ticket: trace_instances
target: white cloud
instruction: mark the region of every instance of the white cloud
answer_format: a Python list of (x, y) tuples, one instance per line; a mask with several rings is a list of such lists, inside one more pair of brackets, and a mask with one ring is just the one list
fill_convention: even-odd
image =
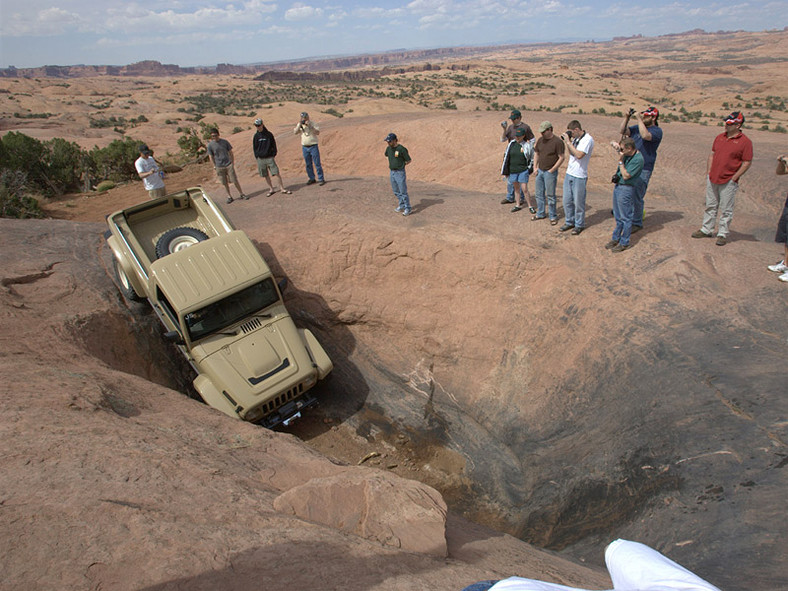
[(323, 9), (314, 7), (300, 3), (296, 3), (289, 9), (285, 11), (284, 18), (289, 21), (300, 21), (319, 18), (323, 15)]

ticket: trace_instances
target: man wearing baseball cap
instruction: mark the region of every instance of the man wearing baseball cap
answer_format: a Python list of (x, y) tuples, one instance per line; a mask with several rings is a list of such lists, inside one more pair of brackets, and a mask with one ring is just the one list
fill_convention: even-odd
[[(559, 168), (565, 159), (565, 147), (563, 141), (553, 133), (553, 124), (548, 121), (543, 121), (538, 129), (541, 136), (536, 142), (534, 149), (534, 168), (536, 172), (535, 188), (537, 207), (537, 212), (531, 219), (535, 221), (549, 216), (551, 225), (557, 225), (556, 194), (556, 188)], [(544, 209), (547, 201), (547, 213)]]
[[(659, 112), (657, 108), (650, 106), (645, 110), (637, 114), (632, 108), (622, 122), (620, 132), (623, 137), (630, 137), (634, 140), (637, 151), (642, 154), (645, 163), (640, 175), (640, 182), (636, 186), (632, 231), (634, 233), (642, 229), (644, 217), (644, 199), (650, 178), (652, 174), (657, 156), (657, 150), (664, 135), (658, 123)], [(634, 114), (636, 125), (628, 126), (630, 119)]]
[[(516, 132), (519, 128), (524, 131), (523, 138), (533, 146), (535, 137), (530, 127), (523, 121), (521, 112), (517, 109), (513, 109), (510, 114), (511, 125), (506, 121), (501, 121), (501, 126), (503, 130), (500, 141), (510, 143), (516, 139)], [(515, 197), (513, 184), (507, 180), (507, 195), (505, 199), (501, 201), (501, 204), (514, 204), (517, 199)], [(525, 189), (521, 188), (519, 201), (522, 202), (525, 198), (525, 194), (528, 190), (527, 181), (523, 184)]]
[(163, 180), (163, 172), (161, 164), (154, 158), (152, 150), (145, 144), (141, 144), (138, 149), (141, 156), (135, 162), (135, 167), (139, 176), (143, 181), (145, 189), (147, 190), (150, 198), (153, 199), (165, 196), (166, 193), (165, 184)]
[(390, 171), (390, 183), (395, 196), (398, 200), (398, 205), (395, 211), (407, 216), (411, 214), (411, 207), (407, 190), (405, 166), (411, 162), (408, 151), (405, 147), (399, 144), (397, 136), (393, 133), (390, 133), (383, 139), (388, 145), (383, 154), (388, 158)]
[(713, 143), (712, 151), (707, 160), (707, 174), (705, 204), (705, 209), (701, 228), (692, 234), (693, 238), (713, 237), (715, 223), (718, 210), (721, 210), (718, 226), (716, 244), (721, 247), (726, 244), (734, 209), (735, 197), (738, 190), (738, 181), (751, 165), (753, 157), (753, 148), (751, 140), (740, 131), (745, 119), (741, 112), (732, 112), (725, 120), (725, 131), (716, 137)]

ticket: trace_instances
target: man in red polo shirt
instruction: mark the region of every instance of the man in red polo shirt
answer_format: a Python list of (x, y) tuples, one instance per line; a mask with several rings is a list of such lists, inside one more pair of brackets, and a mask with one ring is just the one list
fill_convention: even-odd
[(721, 210), (718, 228), (716, 244), (721, 247), (726, 244), (731, 220), (733, 215), (735, 196), (738, 190), (738, 181), (751, 165), (753, 157), (752, 141), (740, 131), (744, 121), (742, 112), (733, 112), (725, 120), (725, 132), (716, 137), (707, 164), (707, 177), (704, 218), (701, 228), (692, 234), (693, 238), (713, 237), (714, 228), (718, 210)]

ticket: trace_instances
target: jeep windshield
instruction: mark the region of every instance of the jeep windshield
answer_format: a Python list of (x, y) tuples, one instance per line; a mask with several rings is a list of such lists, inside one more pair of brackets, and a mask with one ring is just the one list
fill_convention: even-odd
[(190, 339), (194, 342), (209, 335), (220, 331), (255, 313), (259, 313), (279, 300), (279, 296), (273, 281), (270, 277), (262, 281), (193, 312), (186, 314), (184, 318)]

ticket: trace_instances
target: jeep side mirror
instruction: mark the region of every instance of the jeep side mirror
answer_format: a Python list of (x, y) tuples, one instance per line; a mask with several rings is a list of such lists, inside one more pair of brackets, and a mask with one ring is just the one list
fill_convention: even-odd
[(169, 341), (174, 343), (177, 345), (181, 345), (185, 344), (183, 339), (181, 335), (178, 331), (169, 331), (164, 334), (164, 338)]

